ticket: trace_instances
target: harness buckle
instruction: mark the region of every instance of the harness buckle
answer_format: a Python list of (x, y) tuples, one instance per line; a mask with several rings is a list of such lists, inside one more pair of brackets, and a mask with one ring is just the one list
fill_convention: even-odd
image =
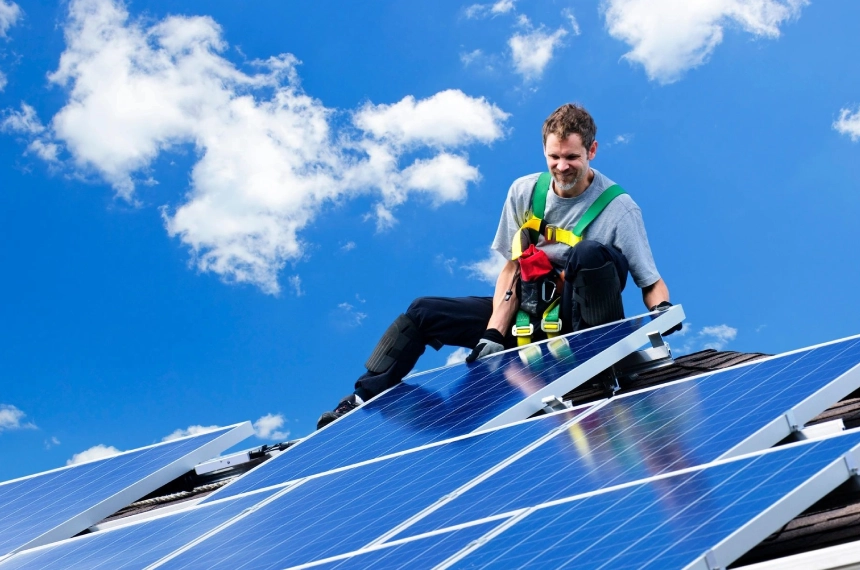
[(545, 231), (545, 238), (550, 242), (556, 242), (556, 233), (559, 227), (547, 224)]
[(545, 318), (542, 318), (540, 326), (541, 330), (547, 333), (560, 333), (562, 326), (562, 321), (560, 318), (556, 321), (549, 321)]
[(534, 326), (531, 322), (526, 326), (521, 326), (513, 325), (512, 330), (512, 335), (516, 337), (529, 337), (533, 334), (534, 330)]

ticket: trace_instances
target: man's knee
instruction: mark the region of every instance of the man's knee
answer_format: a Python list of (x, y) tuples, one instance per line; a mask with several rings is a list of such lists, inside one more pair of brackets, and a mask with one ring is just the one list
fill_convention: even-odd
[(608, 256), (605, 250), (606, 246), (594, 240), (583, 240), (569, 251), (568, 256), (567, 267), (575, 269), (595, 269), (605, 264)]
[(427, 318), (433, 311), (436, 304), (435, 301), (436, 297), (421, 297), (414, 299), (407, 309), (405, 314), (411, 318), (420, 329), (425, 322)]
[(423, 352), (424, 344), (420, 330), (412, 318), (405, 314), (399, 315), (383, 334), (364, 366), (369, 372), (379, 374), (387, 371), (399, 360), (404, 357), (409, 359), (416, 353), (415, 360)]

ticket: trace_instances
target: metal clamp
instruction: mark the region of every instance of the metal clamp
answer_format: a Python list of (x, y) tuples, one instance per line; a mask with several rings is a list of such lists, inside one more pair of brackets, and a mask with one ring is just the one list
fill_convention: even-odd
[(546, 413), (550, 413), (569, 409), (569, 406), (560, 398), (556, 396), (547, 396), (549, 397), (544, 397), (541, 401), (543, 405), (543, 409)]
[(559, 227), (547, 224), (545, 231), (545, 238), (550, 242), (556, 242), (556, 233)]

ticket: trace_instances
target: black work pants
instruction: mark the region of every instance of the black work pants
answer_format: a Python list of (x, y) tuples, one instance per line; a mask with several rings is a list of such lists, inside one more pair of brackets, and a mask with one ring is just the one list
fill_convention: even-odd
[[(428, 345), (435, 346), (445, 345), (472, 348), (480, 341), (492, 314), (492, 297), (422, 297), (414, 300), (405, 313), (415, 322), (420, 334), (407, 345), (391, 367), (382, 373), (365, 372), (355, 383), (355, 392), (365, 400), (378, 394), (401, 381), (412, 369)], [(565, 266), (566, 292), (580, 270), (600, 268), (609, 260), (614, 263), (618, 272), (622, 290), (627, 281), (628, 262), (618, 249), (585, 239), (570, 251)], [(571, 295), (564, 294), (562, 312), (563, 332), (572, 332), (588, 326), (582, 321)], [(505, 336), (506, 348), (513, 348), (517, 344), (509, 329), (501, 331)]]

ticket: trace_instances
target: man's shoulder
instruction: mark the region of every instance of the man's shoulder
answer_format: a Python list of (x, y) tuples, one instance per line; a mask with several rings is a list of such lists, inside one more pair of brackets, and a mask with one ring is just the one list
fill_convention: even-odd
[(616, 208), (621, 208), (626, 211), (633, 210), (637, 210), (640, 208), (624, 186), (619, 184), (595, 169), (593, 169), (595, 173), (595, 179), (596, 185), (601, 192), (612, 186), (617, 184), (625, 190), (625, 193), (620, 195), (613, 200), (611, 204)]
[(511, 192), (522, 193), (527, 193), (530, 195), (541, 173), (532, 173), (516, 179), (511, 185)]

